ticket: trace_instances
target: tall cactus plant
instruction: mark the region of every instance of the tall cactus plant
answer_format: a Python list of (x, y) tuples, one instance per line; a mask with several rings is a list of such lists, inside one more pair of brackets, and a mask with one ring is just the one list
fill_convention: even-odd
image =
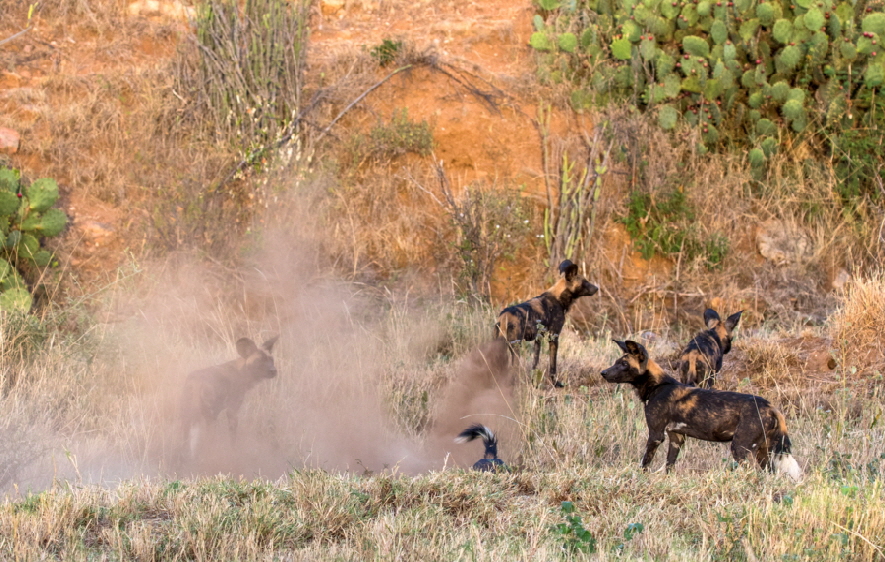
[(40, 246), (43, 238), (59, 236), (67, 224), (67, 217), (63, 211), (53, 207), (59, 196), (58, 184), (50, 178), (39, 179), (29, 184), (22, 182), (19, 172), (10, 168), (0, 167), (0, 310), (14, 310), (29, 311), (33, 303), (33, 298), (22, 275), (23, 271), (45, 268), (53, 262), (53, 254)]

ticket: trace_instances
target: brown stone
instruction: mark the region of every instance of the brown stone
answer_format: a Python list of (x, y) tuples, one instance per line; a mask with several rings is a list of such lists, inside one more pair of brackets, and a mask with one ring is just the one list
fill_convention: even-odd
[(3, 152), (12, 154), (18, 151), (20, 144), (20, 135), (18, 132), (11, 129), (0, 127), (0, 152)]

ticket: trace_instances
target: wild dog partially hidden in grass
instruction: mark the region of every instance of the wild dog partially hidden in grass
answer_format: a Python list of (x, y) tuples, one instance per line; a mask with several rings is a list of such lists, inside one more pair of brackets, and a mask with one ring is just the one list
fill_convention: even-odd
[(485, 450), (484, 458), (477, 461), (472, 467), (473, 470), (482, 471), (494, 472), (508, 469), (503, 461), (497, 457), (497, 439), (493, 431), (481, 424), (475, 424), (466, 429), (459, 434), (455, 440), (456, 443), (465, 443), (479, 437), (483, 439)]
[(742, 311), (732, 314), (723, 322), (715, 310), (707, 309), (704, 314), (704, 319), (707, 329), (696, 334), (693, 339), (689, 342), (680, 355), (677, 368), (681, 375), (681, 379), (684, 384), (693, 385), (710, 388), (714, 386), (715, 377), (722, 368), (723, 356), (730, 351), (733, 331), (741, 317)]
[(667, 472), (671, 471), (686, 436), (708, 441), (731, 442), (731, 449), (734, 459), (739, 462), (753, 454), (762, 468), (783, 472), (798, 480), (802, 471), (791, 453), (791, 445), (783, 415), (766, 400), (753, 395), (694, 387), (682, 384), (667, 374), (651, 359), (643, 346), (633, 341), (614, 341), (626, 353), (601, 374), (607, 382), (632, 384), (645, 406), (645, 414), (649, 432), (646, 448), (641, 464), (646, 470), (666, 433), (669, 439), (669, 448), (666, 464)]
[(261, 381), (275, 377), (277, 372), (271, 351), (279, 335), (266, 341), (259, 347), (250, 338), (241, 338), (235, 343), (239, 358), (222, 364), (191, 372), (185, 382), (181, 405), (181, 420), (183, 441), (188, 443), (191, 459), (195, 456), (199, 440), (199, 429), (201, 424), (206, 425), (212, 424), (222, 411), (226, 411), (227, 422), (231, 443), (235, 442), (238, 423), (238, 413), (248, 391)]
[(534, 357), (531, 369), (535, 369), (538, 365), (541, 347), (541, 339), (545, 334), (549, 342), (549, 375), (554, 386), (561, 387), (556, 377), (557, 369), (556, 361), (559, 335), (564, 325), (567, 312), (578, 298), (596, 294), (599, 288), (578, 274), (578, 266), (565, 259), (559, 267), (561, 277), (555, 284), (542, 294), (527, 301), (507, 308), (500, 312), (495, 327), (495, 338), (502, 338), (512, 344), (519, 341), (534, 341)]

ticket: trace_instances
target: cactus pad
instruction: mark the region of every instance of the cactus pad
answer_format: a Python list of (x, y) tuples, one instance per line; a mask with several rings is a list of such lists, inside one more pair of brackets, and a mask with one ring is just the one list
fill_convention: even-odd
[(750, 150), (748, 155), (750, 163), (753, 167), (757, 167), (761, 166), (765, 163), (766, 159), (764, 152), (759, 148), (754, 148)]
[(15, 193), (8, 191), (0, 190), (0, 217), (6, 217), (17, 212), (21, 204), (21, 200)]
[(0, 191), (4, 191), (12, 193), (17, 193), (19, 189), (19, 175), (14, 170), (3, 167), (0, 170)]
[(30, 293), (24, 288), (19, 287), (7, 290), (0, 293), (0, 310), (10, 312), (28, 312), (31, 308), (33, 304), (33, 299)]
[(28, 198), (29, 207), (34, 210), (43, 211), (50, 208), (57, 200), (59, 196), (59, 189), (57, 184), (53, 179), (47, 178), (42, 178), (35, 181), (29, 186), (23, 190), (23, 194)]

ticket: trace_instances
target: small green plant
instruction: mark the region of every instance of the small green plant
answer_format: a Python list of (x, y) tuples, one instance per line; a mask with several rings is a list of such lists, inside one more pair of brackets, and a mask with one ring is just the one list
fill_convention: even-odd
[(381, 67), (385, 67), (395, 60), (402, 49), (403, 45), (403, 41), (394, 41), (390, 39), (384, 39), (381, 44), (375, 46), (370, 49), (369, 53), (372, 58), (376, 60)]
[(425, 120), (417, 122), (410, 120), (406, 107), (394, 112), (389, 123), (380, 123), (371, 130), (369, 136), (372, 152), (383, 154), (389, 157), (399, 156), (410, 152), (425, 156), (429, 155), (433, 148), (433, 135), (429, 123)]
[(410, 153), (426, 156), (432, 152), (434, 144), (432, 129), (429, 123), (425, 120), (417, 122), (410, 120), (406, 107), (395, 111), (388, 122), (378, 122), (367, 134), (356, 134), (349, 140), (348, 151), (352, 166), (359, 167), (366, 159), (389, 160)]
[(670, 255), (682, 253), (688, 261), (702, 255), (709, 269), (720, 267), (729, 250), (729, 240), (717, 232), (705, 239), (700, 236), (694, 224), (695, 212), (683, 189), (678, 188), (653, 194), (634, 189), (629, 196), (626, 216), (620, 219), (634, 243), (644, 259), (650, 259), (654, 254)]
[(576, 508), (573, 502), (567, 501), (561, 503), (560, 511), (565, 521), (552, 527), (551, 531), (561, 537), (564, 550), (568, 552), (582, 552), (590, 554), (595, 553), (597, 549), (596, 540), (590, 532), (583, 526), (580, 516), (576, 514)]
[(53, 254), (42, 247), (41, 239), (58, 236), (67, 225), (67, 217), (63, 211), (53, 207), (59, 196), (58, 184), (50, 178), (42, 178), (30, 183), (22, 181), (19, 171), (0, 166), (0, 310), (29, 311), (33, 303), (33, 297), (22, 274), (48, 267), (54, 263)]
[(635, 536), (643, 532), (645, 528), (643, 524), (638, 522), (629, 524), (625, 529), (623, 533), (624, 542), (620, 543), (616, 548), (616, 550), (623, 550), (625, 547), (627, 542), (631, 541)]
[(654, 195), (637, 190), (630, 192), (627, 207), (627, 215), (622, 220), (637, 249), (645, 259), (650, 259), (655, 253), (674, 254), (683, 251), (688, 235), (688, 226), (695, 217), (694, 211), (682, 189), (674, 189)]

